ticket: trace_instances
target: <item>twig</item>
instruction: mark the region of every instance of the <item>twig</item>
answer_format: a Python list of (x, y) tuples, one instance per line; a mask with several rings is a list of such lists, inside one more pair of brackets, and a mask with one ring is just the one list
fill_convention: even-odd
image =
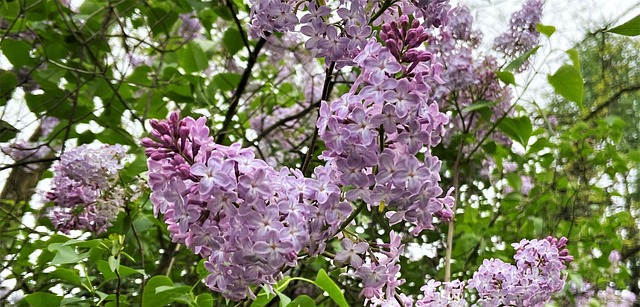
[[(317, 124), (314, 129), (314, 133), (312, 138), (303, 163), (301, 171), (305, 176), (309, 175), (307, 173), (315, 147), (315, 144), (317, 140), (318, 134), (318, 129)], [(335, 67), (335, 62), (331, 62), (329, 66), (327, 67), (326, 71), (321, 100), (327, 100), (330, 94), (332, 88), (331, 84), (333, 71)]]
[[(258, 56), (262, 48), (266, 42), (266, 38), (262, 37), (256, 44), (253, 51), (249, 55), (247, 66), (244, 71), (233, 95), (230, 99), (229, 109), (227, 111), (221, 128), (215, 138), (215, 143), (220, 144), (224, 142), (231, 121), (237, 110), (240, 98), (245, 90), (253, 68), (257, 61)], [(266, 32), (265, 36), (267, 37), (271, 34)]]

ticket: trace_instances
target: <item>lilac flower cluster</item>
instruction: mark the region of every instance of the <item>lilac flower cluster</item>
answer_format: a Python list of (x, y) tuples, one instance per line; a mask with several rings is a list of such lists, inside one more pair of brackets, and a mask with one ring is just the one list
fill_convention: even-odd
[(571, 291), (573, 298), (573, 306), (580, 307), (598, 306), (615, 307), (632, 307), (636, 301), (636, 294), (628, 290), (617, 290), (607, 285), (608, 286), (603, 290), (595, 289), (591, 283), (585, 283), (578, 288), (575, 284), (571, 284)]
[[(405, 279), (398, 279), (398, 274), (400, 270), (399, 258), (405, 248), (401, 243), (402, 237), (393, 231), (390, 232), (390, 242), (375, 244), (376, 252), (374, 253), (372, 248), (370, 248), (368, 243), (363, 242), (355, 243), (348, 238), (342, 239), (341, 246), (343, 250), (337, 253), (334, 259), (337, 263), (347, 263), (355, 270), (345, 274), (357, 278), (362, 281), (362, 290), (359, 295), (375, 306), (396, 302), (396, 288), (405, 283)], [(405, 306), (412, 306), (412, 299), (400, 294)], [(365, 257), (368, 253), (369, 257)]]
[[(438, 27), (448, 22), (449, 0), (418, 1), (418, 2), (404, 0), (395, 2), (392, 7), (381, 2), (353, 1), (342, 1), (330, 4), (336, 7), (331, 7), (323, 1), (313, 1), (298, 3), (294, 1), (276, 0), (253, 0), (251, 8), (251, 29), (253, 33), (263, 37), (265, 32), (285, 32), (294, 31), (299, 24), (298, 31), (308, 37), (304, 46), (318, 57), (324, 58), (327, 64), (334, 62), (337, 69), (347, 66), (354, 65), (353, 58), (361, 52), (373, 34), (372, 25), (377, 25), (395, 20), (403, 14), (412, 15), (422, 20), (420, 26), (425, 28)], [(298, 21), (295, 10), (306, 7), (307, 11)]]
[[(43, 144), (42, 142), (21, 141), (8, 145), (4, 145), (0, 147), (0, 151), (18, 162), (24, 162), (41, 160), (52, 153), (52, 148), (47, 144)], [(39, 129), (41, 130), (40, 136), (41, 140), (47, 138), (49, 135), (58, 124), (59, 120), (54, 117), (45, 116), (41, 120)], [(26, 170), (32, 170), (29, 165), (26, 165)]]
[[(535, 46), (538, 42), (540, 34), (536, 29), (536, 25), (541, 21), (542, 13), (543, 1), (539, 0), (528, 0), (519, 11), (514, 12), (510, 18), (508, 31), (502, 34), (495, 39), (493, 46), (494, 49), (504, 54), (508, 57), (518, 57)], [(524, 65), (521, 70), (525, 69), (527, 65)]]
[(201, 32), (203, 28), (197, 16), (193, 13), (188, 13), (186, 14), (182, 14), (179, 16), (182, 21), (182, 23), (179, 28), (178, 31), (179, 36), (182, 37), (186, 41), (190, 41), (194, 39), (203, 37)]
[(566, 277), (560, 272), (566, 268), (566, 264), (574, 260), (566, 248), (567, 238), (556, 239), (550, 236), (542, 240), (533, 239), (529, 241), (524, 239), (511, 245), (517, 250), (514, 256), (515, 266), (497, 259), (486, 259), (471, 279), (465, 282), (457, 280), (446, 283), (430, 280), (421, 288), (425, 297), (416, 302), (416, 306), (469, 306), (469, 295), (466, 290), (475, 289), (478, 296), (476, 302), (471, 306), (544, 306), (550, 299), (553, 294), (563, 289)]
[(296, 5), (296, 1), (290, 0), (250, 0), (251, 6), (250, 14), (251, 22), (250, 24), (252, 35), (264, 37), (265, 33), (280, 32), (284, 33), (293, 30), (299, 21), (294, 11), (294, 6)]
[(331, 22), (333, 10), (325, 5), (320, 5), (315, 1), (311, 1), (307, 4), (308, 12), (300, 20), (301, 25), (300, 32), (309, 37), (305, 44), (305, 48), (312, 51), (316, 56), (325, 58), (326, 63), (335, 62), (338, 69), (347, 65), (353, 65), (352, 59), (364, 48), (372, 34), (372, 29), (368, 22), (372, 12), (368, 11), (364, 7), (367, 3), (359, 1), (354, 1), (344, 2), (335, 12), (340, 19), (338, 22)]
[(416, 302), (416, 306), (422, 307), (433, 306), (438, 306), (457, 307), (468, 306), (468, 303), (464, 296), (465, 283), (458, 280), (444, 283), (431, 279), (420, 289), (423, 293), (424, 297)]
[[(429, 148), (438, 144), (448, 117), (439, 111), (437, 104), (429, 102), (430, 88), (424, 80), (438, 79), (439, 65), (431, 65), (424, 61), (430, 59), (430, 54), (411, 47), (419, 45), (421, 39), (426, 39), (417, 23), (409, 24), (405, 16), (400, 23), (388, 23), (383, 26), (381, 36), (386, 38), (386, 44), (394, 46), (393, 52), (374, 40), (370, 41), (365, 48), (354, 60), (362, 71), (351, 90), (333, 102), (322, 102), (317, 123), (320, 138), (325, 142), (327, 149), (321, 156), (337, 176), (339, 185), (351, 188), (346, 194), (347, 201), (363, 200), (369, 205), (384, 205), (392, 210), (386, 213), (392, 224), (407, 221), (415, 226), (411, 233), (417, 234), (424, 229), (432, 229), (433, 215), (449, 220), (453, 215), (449, 207), (453, 205), (453, 196), (439, 197), (443, 192), (439, 185), (440, 160), (429, 153)], [(420, 161), (416, 155), (424, 155)]]
[(58, 230), (67, 233), (71, 230), (87, 230), (98, 234), (104, 232), (124, 206), (125, 198), (124, 189), (117, 183), (119, 170), (123, 168), (122, 161), (126, 151), (121, 145), (105, 145), (98, 148), (92, 148), (88, 145), (83, 145), (66, 152), (60, 156), (60, 160), (55, 163), (53, 167), (54, 173), (52, 190), (46, 193), (46, 198), (55, 204), (50, 213), (52, 222)]
[(543, 240), (522, 240), (521, 242), (512, 244), (516, 250), (516, 255), (514, 255), (515, 265), (505, 263), (498, 259), (485, 260), (468, 284), (468, 288), (477, 290), (479, 297), (478, 304), (485, 306), (511, 305), (524, 306), (544, 306), (555, 292), (561, 291), (564, 286), (566, 277), (560, 271), (566, 269), (566, 264), (574, 260), (566, 248), (567, 238), (556, 239), (550, 236)]
[[(489, 131), (494, 140), (507, 146), (511, 146), (511, 140), (501, 132), (491, 129), (487, 122), (494, 123), (500, 118), (512, 114), (511, 105), (512, 96), (511, 90), (508, 86), (501, 84), (496, 72), (500, 67), (496, 59), (490, 56), (478, 57), (474, 56), (473, 51), (478, 45), (482, 36), (480, 32), (474, 31), (472, 26), (473, 18), (467, 9), (463, 7), (456, 7), (449, 12), (450, 21), (440, 28), (440, 32), (429, 39), (429, 51), (436, 55), (439, 62), (446, 68), (440, 76), (444, 83), (440, 86), (436, 83), (429, 84), (435, 89), (433, 97), (439, 104), (442, 111), (450, 111), (455, 115), (450, 118), (454, 129), (448, 129), (444, 139), (446, 143), (450, 142), (453, 135), (460, 132), (472, 134), (478, 139), (484, 138)], [(483, 118), (475, 111), (464, 110), (473, 103), (482, 100), (493, 103), (487, 107), (491, 110), (489, 118)], [(470, 146), (466, 146), (462, 149), (467, 153), (471, 150)]]
[(334, 235), (352, 210), (351, 204), (341, 200), (339, 188), (329, 180), (333, 175), (322, 167), (316, 168), (316, 179), (305, 178), (299, 170), (284, 168), (276, 171), (262, 160), (256, 159), (249, 149), (243, 148), (237, 143), (230, 146), (215, 144), (209, 134), (205, 118), (194, 119), (190, 117), (180, 119), (177, 113), (172, 113), (167, 121), (152, 120), (152, 139), (146, 138), (142, 142), (148, 156), (149, 180), (152, 190), (151, 198), (156, 213), (162, 213), (174, 242), (184, 244), (195, 252), (206, 258), (205, 267), (210, 273), (206, 280), (206, 285), (230, 299), (239, 300), (252, 295), (249, 286), (272, 286), (284, 267), (297, 265), (298, 252), (307, 251), (312, 256), (324, 251), (326, 240)]

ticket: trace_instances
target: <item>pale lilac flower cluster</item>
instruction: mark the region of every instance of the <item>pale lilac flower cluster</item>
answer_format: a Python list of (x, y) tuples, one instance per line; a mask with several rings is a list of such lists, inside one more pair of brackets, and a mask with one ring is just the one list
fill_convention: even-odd
[(252, 34), (255, 36), (265, 37), (266, 33), (279, 32), (283, 33), (294, 30), (299, 21), (294, 11), (294, 6), (296, 5), (296, 1), (290, 0), (250, 0), (251, 7), (250, 14), (251, 21), (250, 25)]
[(331, 179), (333, 175), (321, 167), (315, 169), (316, 179), (304, 178), (300, 171), (287, 168), (276, 171), (261, 160), (255, 159), (253, 153), (237, 143), (229, 146), (215, 144), (209, 134), (205, 118), (193, 119), (189, 117), (180, 119), (177, 113), (172, 113), (167, 121), (151, 121), (153, 139), (144, 139), (142, 143), (148, 156), (149, 180), (152, 190), (151, 198), (156, 213), (163, 213), (170, 233), (174, 242), (184, 244), (195, 252), (206, 258), (205, 267), (211, 274), (206, 278), (206, 285), (232, 300), (242, 300), (248, 295), (253, 296), (250, 286), (272, 286), (284, 267), (297, 265), (298, 253), (304, 250), (313, 256), (324, 251), (326, 240), (334, 235), (352, 210), (351, 205), (340, 198), (340, 190)]
[(419, 290), (423, 291), (424, 297), (416, 302), (416, 306), (425, 307), (430, 306), (465, 307), (469, 305), (465, 297), (465, 283), (458, 280), (444, 283), (431, 279)]
[(46, 193), (46, 198), (56, 205), (50, 210), (51, 221), (58, 230), (67, 233), (71, 230), (87, 230), (98, 234), (104, 232), (123, 208), (125, 200), (125, 191), (118, 183), (118, 171), (123, 168), (122, 160), (125, 154), (125, 149), (119, 145), (105, 145), (94, 149), (88, 145), (82, 145), (62, 154), (59, 161), (54, 164), (53, 169), (54, 173), (52, 190)]
[(520, 306), (542, 306), (549, 301), (553, 294), (563, 289), (565, 282), (566, 276), (562, 274), (562, 270), (566, 269), (566, 264), (574, 260), (566, 248), (567, 238), (558, 239), (551, 237), (541, 240), (522, 240), (521, 242), (512, 244), (516, 250), (516, 255), (514, 255), (515, 265), (505, 263), (498, 259), (485, 260), (468, 284), (468, 289), (475, 289), (479, 295), (478, 305), (485, 306), (513, 305)]
[(542, 240), (525, 240), (512, 244), (516, 250), (514, 257), (516, 265), (509, 264), (497, 259), (486, 259), (471, 279), (465, 282), (457, 280), (443, 283), (431, 279), (421, 288), (424, 297), (416, 302), (416, 306), (470, 306), (470, 301), (474, 297), (467, 292), (473, 288), (477, 293), (477, 299), (472, 306), (544, 306), (550, 299), (553, 294), (563, 289), (566, 277), (561, 271), (566, 269), (566, 264), (574, 260), (566, 248), (567, 238), (556, 239), (550, 236)]
[[(41, 160), (51, 154), (52, 148), (47, 144), (40, 142), (20, 141), (9, 145), (4, 145), (0, 147), (0, 151), (10, 157), (17, 162), (25, 162)], [(44, 116), (41, 120), (39, 129), (41, 130), (40, 139), (46, 139), (49, 135), (58, 124), (59, 120), (56, 117)], [(30, 166), (27, 163), (25, 170), (31, 170)]]
[[(536, 29), (536, 25), (540, 22), (542, 15), (543, 0), (528, 0), (519, 11), (514, 12), (510, 18), (508, 31), (497, 37), (494, 42), (493, 48), (509, 57), (516, 57), (521, 55), (532, 48), (538, 43), (540, 34)], [(526, 65), (522, 69), (526, 69)]]
[[(442, 111), (452, 111), (451, 123), (455, 129), (447, 129), (447, 134), (444, 138), (445, 143), (449, 143), (454, 135), (461, 132), (475, 135), (478, 140), (483, 139), (491, 130), (491, 135), (494, 140), (507, 146), (511, 146), (511, 140), (501, 132), (490, 128), (500, 118), (513, 114), (511, 107), (512, 93), (508, 86), (501, 84), (496, 72), (501, 68), (496, 59), (490, 56), (484, 56), (479, 58), (473, 54), (473, 50), (478, 46), (482, 34), (472, 29), (473, 18), (465, 7), (456, 7), (449, 12), (450, 18), (449, 22), (441, 28), (438, 34), (431, 37), (429, 41), (429, 51), (436, 55), (439, 62), (445, 67), (440, 76), (444, 82), (440, 87), (435, 83), (429, 84), (435, 89), (433, 97), (439, 104)], [(490, 111), (490, 118), (484, 118), (475, 110), (466, 110), (470, 105), (480, 101), (492, 102), (487, 106)], [(473, 147), (468, 145), (462, 149), (468, 153)]]
[[(320, 5), (315, 1), (311, 1), (307, 4), (308, 12), (300, 20), (301, 25), (300, 32), (309, 37), (305, 44), (305, 48), (312, 51), (316, 56), (324, 58), (326, 63), (335, 62), (338, 69), (347, 65), (353, 65), (352, 59), (362, 50), (373, 33), (369, 21), (373, 11), (366, 10), (365, 6), (368, 2), (356, 1), (346, 1), (338, 8), (334, 10), (325, 5)], [(339, 22), (330, 22), (334, 14), (338, 14)]]
[(51, 148), (44, 144), (39, 144), (36, 142), (21, 141), (13, 144), (7, 145), (3, 145), (0, 149), (3, 153), (9, 156), (14, 160), (18, 162), (33, 161), (41, 160), (51, 153)]
[[(432, 229), (433, 215), (449, 220), (454, 215), (450, 209), (454, 200), (451, 194), (439, 199), (443, 191), (439, 185), (440, 160), (430, 155), (429, 148), (438, 144), (448, 117), (439, 111), (438, 104), (429, 101), (431, 90), (426, 81), (436, 79), (441, 66), (422, 62), (431, 58), (428, 54), (410, 47), (422, 43), (414, 40), (426, 39), (417, 23), (410, 26), (405, 17), (400, 23), (390, 23), (383, 26), (381, 37), (387, 38), (386, 44), (396, 46), (393, 51), (372, 39), (354, 60), (362, 71), (351, 90), (333, 102), (322, 102), (318, 122), (319, 135), (327, 147), (321, 158), (327, 161), (327, 167), (335, 172), (339, 185), (351, 188), (346, 194), (347, 201), (363, 200), (369, 205), (384, 205), (392, 211), (386, 212), (392, 225), (405, 220), (413, 225), (412, 233), (416, 234), (425, 229)], [(425, 157), (421, 160), (417, 158), (418, 153)]]
[[(348, 264), (355, 270), (345, 274), (360, 279), (362, 283), (362, 290), (359, 296), (365, 297), (365, 301), (374, 306), (386, 305), (396, 303), (396, 288), (405, 283), (405, 279), (398, 279), (398, 274), (400, 270), (399, 258), (405, 248), (401, 243), (401, 236), (393, 231), (390, 234), (390, 243), (375, 244), (376, 252), (369, 248), (368, 244), (364, 242), (355, 243), (351, 240), (347, 238), (342, 240), (341, 244), (342, 250), (336, 254), (334, 260), (339, 263)], [(412, 306), (412, 299), (406, 296), (399, 294), (405, 306)]]
[(178, 30), (178, 35), (185, 41), (190, 41), (194, 39), (203, 37), (201, 32), (203, 28), (197, 16), (193, 13), (189, 13), (185, 14), (181, 14), (179, 17), (183, 21)]

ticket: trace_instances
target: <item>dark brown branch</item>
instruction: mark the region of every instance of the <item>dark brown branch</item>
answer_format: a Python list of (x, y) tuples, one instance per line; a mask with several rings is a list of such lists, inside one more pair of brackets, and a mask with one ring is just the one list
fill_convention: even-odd
[[(313, 153), (315, 149), (315, 144), (317, 140), (318, 134), (318, 129), (317, 125), (314, 125), (314, 133), (309, 147), (306, 153), (305, 159), (303, 163), (301, 171), (306, 177), (311, 174), (307, 174)], [(324, 82), (323, 87), (321, 100), (327, 100), (333, 87), (332, 82), (333, 71), (335, 67), (335, 62), (331, 62), (327, 68)]]
[[(223, 143), (229, 128), (231, 121), (237, 110), (240, 98), (246, 89), (253, 68), (257, 61), (258, 56), (262, 48), (266, 42), (266, 38), (261, 38), (256, 44), (253, 51), (249, 55), (247, 66), (244, 71), (233, 95), (230, 99), (229, 107), (227, 111), (221, 128), (216, 135), (215, 142), (219, 144)], [(271, 35), (270, 33), (266, 33), (265, 36)]]
[(251, 49), (244, 30), (241, 23), (238, 18), (236, 12), (233, 7), (233, 3), (229, 0), (225, 1), (225, 3), (229, 9), (236, 25), (237, 26), (241, 36), (243, 43), (247, 50), (248, 54), (251, 54)]

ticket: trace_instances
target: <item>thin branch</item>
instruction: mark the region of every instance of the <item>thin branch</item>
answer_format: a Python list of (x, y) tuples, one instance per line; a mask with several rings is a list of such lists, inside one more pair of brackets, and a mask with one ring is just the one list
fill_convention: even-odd
[[(230, 100), (229, 107), (227, 111), (221, 128), (215, 138), (215, 143), (222, 144), (224, 141), (233, 117), (236, 113), (240, 99), (240, 98), (246, 89), (252, 70), (257, 61), (258, 56), (262, 48), (266, 42), (266, 38), (262, 37), (256, 44), (253, 51), (249, 55), (247, 66), (244, 71), (233, 95)], [(266, 32), (265, 36), (269, 36), (271, 34)]]
[(608, 99), (602, 103), (600, 104), (593, 110), (584, 117), (583, 120), (588, 120), (592, 118), (605, 108), (617, 100), (624, 94), (628, 92), (634, 92), (640, 90), (640, 84), (637, 84), (621, 89)]
[[(315, 127), (313, 136), (308, 149), (306, 153), (305, 159), (303, 163), (301, 171), (306, 176), (310, 174), (307, 174), (313, 153), (315, 149), (315, 144), (317, 140), (318, 134), (318, 128), (316, 124)], [(335, 67), (335, 62), (331, 62), (329, 66), (327, 67), (326, 71), (321, 100), (327, 100), (329, 96), (332, 89), (332, 79), (333, 71)]]
[(233, 7), (233, 3), (229, 0), (226, 0), (225, 3), (227, 7), (228, 7), (232, 14), (231, 14), (237, 27), (240, 32), (243, 43), (249, 55), (251, 54), (251, 50), (249, 42), (247, 39), (246, 34), (243, 28), (241, 23), (238, 18), (236, 13)]

